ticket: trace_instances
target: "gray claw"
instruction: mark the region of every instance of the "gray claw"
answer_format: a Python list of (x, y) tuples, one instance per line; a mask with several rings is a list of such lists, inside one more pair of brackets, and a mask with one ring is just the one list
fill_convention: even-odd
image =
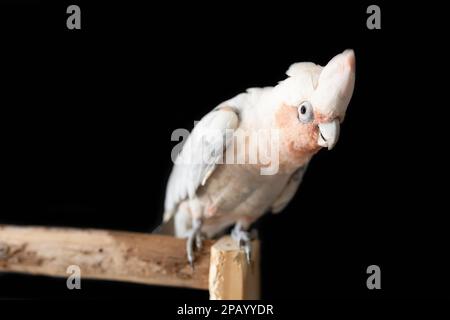
[(238, 224), (233, 229), (231, 235), (232, 238), (238, 243), (240, 248), (243, 249), (245, 254), (247, 263), (250, 264), (251, 262), (251, 255), (252, 251), (251, 242), (251, 237), (249, 232), (241, 229), (243, 228)]
[(251, 243), (250, 241), (248, 242), (244, 245), (244, 252), (245, 250), (247, 264), (251, 264), (251, 251), (252, 251), (251, 247)]
[(193, 225), (193, 227), (187, 239), (186, 245), (186, 249), (187, 257), (188, 261), (191, 266), (192, 270), (194, 270), (194, 250), (196, 249), (200, 249), (202, 248), (202, 244), (203, 238), (201, 232), (201, 228), (202, 224), (201, 220), (194, 220)]
[(188, 261), (194, 271), (194, 263), (193, 265), (194, 259), (194, 249), (193, 242), (194, 238), (191, 234), (187, 239), (186, 244), (186, 249), (187, 257)]

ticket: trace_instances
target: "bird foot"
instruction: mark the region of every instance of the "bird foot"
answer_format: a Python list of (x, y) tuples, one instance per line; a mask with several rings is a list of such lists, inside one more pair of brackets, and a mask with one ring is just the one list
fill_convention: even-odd
[(242, 229), (240, 225), (237, 224), (233, 229), (231, 233), (231, 235), (232, 239), (236, 241), (241, 249), (243, 249), (246, 257), (247, 264), (251, 264), (251, 258), (252, 250), (251, 241), (253, 237), (252, 237), (251, 233), (247, 231)]
[(188, 261), (194, 271), (194, 252), (195, 250), (199, 250), (202, 248), (202, 244), (204, 239), (204, 235), (202, 234), (201, 229), (202, 224), (200, 220), (194, 220), (193, 227), (189, 232), (189, 233), (186, 244), (186, 249), (187, 257)]

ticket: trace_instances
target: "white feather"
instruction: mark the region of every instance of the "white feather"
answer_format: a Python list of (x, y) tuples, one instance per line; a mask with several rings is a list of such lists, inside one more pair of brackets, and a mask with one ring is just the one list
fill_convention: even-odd
[(228, 130), (234, 130), (238, 128), (239, 124), (239, 119), (237, 113), (229, 109), (221, 109), (218, 107), (203, 117), (201, 121), (197, 123), (187, 140), (175, 164), (169, 179), (166, 192), (164, 222), (170, 220), (180, 202), (187, 198), (194, 198), (198, 187), (204, 184), (222, 158), (227, 146), (230, 144), (232, 136), (226, 134)]

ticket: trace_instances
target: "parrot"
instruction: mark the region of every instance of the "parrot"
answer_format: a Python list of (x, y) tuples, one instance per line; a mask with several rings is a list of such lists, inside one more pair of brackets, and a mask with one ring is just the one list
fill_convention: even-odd
[[(231, 228), (231, 237), (244, 251), (248, 264), (251, 260), (251, 225), (266, 212), (280, 213), (294, 197), (313, 156), (322, 148), (330, 150), (336, 145), (347, 108), (353, 94), (355, 79), (355, 55), (353, 49), (348, 49), (334, 56), (324, 67), (309, 61), (291, 64), (286, 73), (287, 77), (275, 86), (249, 89), (218, 105), (197, 122), (182, 146), (174, 164), (167, 183), (164, 205), (163, 222), (159, 229), (161, 233), (170, 233), (177, 237), (186, 239), (187, 260), (193, 267), (195, 251), (201, 248), (203, 239), (217, 237)], [(239, 132), (249, 138), (256, 132), (273, 132), (268, 139), (258, 139), (252, 148), (244, 146), (250, 139), (235, 139), (231, 133)], [(275, 153), (276, 157), (264, 162), (256, 156), (256, 161), (248, 161), (251, 150), (266, 153)], [(227, 152), (236, 156), (243, 156), (244, 161), (237, 162), (225, 161)], [(263, 171), (276, 162), (276, 169)], [(190, 161), (176, 161), (182, 159)]]

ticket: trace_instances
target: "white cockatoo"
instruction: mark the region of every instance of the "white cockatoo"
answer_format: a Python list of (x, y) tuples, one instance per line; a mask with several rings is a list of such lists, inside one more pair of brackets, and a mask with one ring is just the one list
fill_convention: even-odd
[[(278, 213), (284, 209), (296, 193), (310, 159), (323, 147), (331, 150), (338, 140), (340, 127), (353, 92), (355, 75), (355, 58), (353, 50), (346, 50), (330, 60), (325, 67), (309, 62), (294, 63), (287, 71), (287, 78), (273, 87), (252, 88), (218, 105), (198, 122), (185, 142), (176, 160), (167, 185), (163, 230), (172, 229), (175, 236), (187, 238), (187, 255), (189, 262), (193, 263), (195, 247), (200, 247), (203, 236), (214, 237), (234, 225), (231, 235), (241, 246), (250, 258), (250, 235), (248, 231), (251, 224), (266, 212)], [(263, 161), (263, 155), (270, 155), (268, 161)]]

